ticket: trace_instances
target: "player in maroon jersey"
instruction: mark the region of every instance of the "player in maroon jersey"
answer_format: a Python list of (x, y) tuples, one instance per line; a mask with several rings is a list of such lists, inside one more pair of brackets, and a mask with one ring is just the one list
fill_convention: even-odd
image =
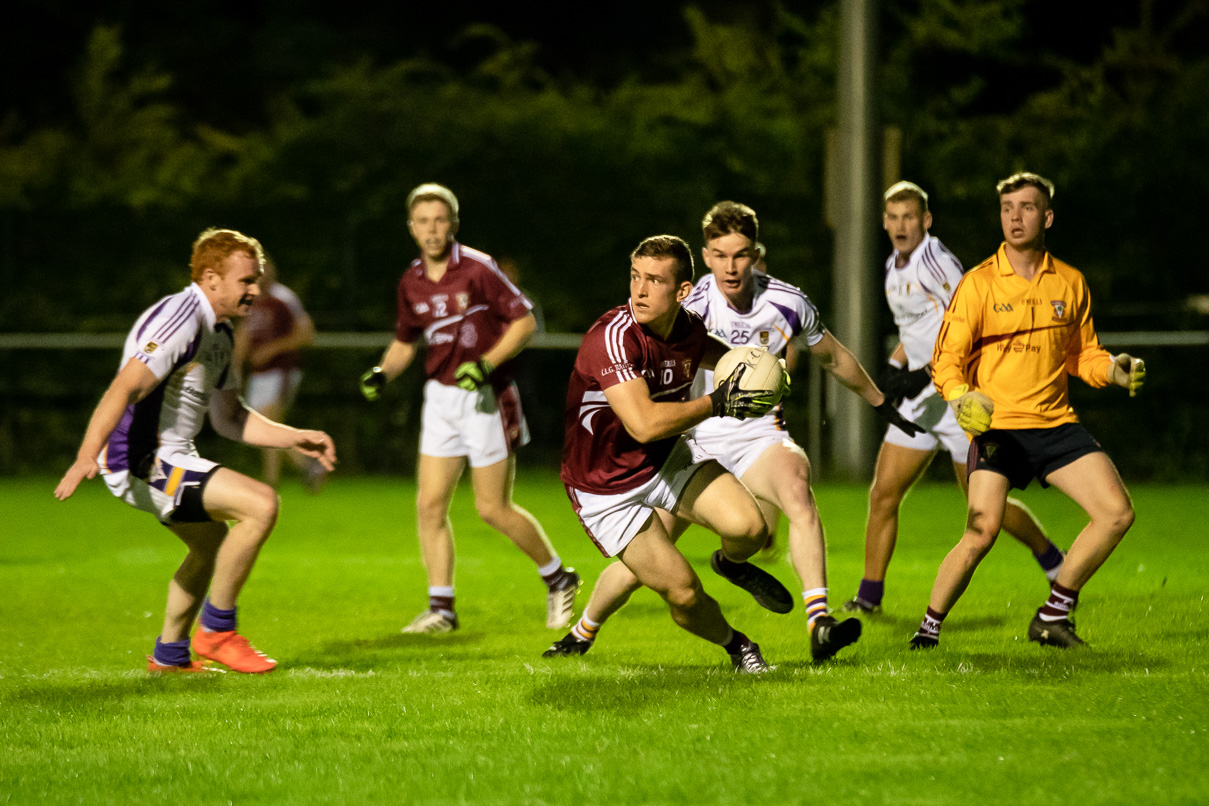
[[(708, 396), (688, 400), (691, 382), (699, 367), (711, 368), (729, 348), (709, 336), (700, 318), (680, 306), (692, 288), (693, 262), (686, 242), (667, 235), (645, 239), (631, 255), (630, 302), (604, 314), (585, 335), (569, 384), (562, 477), (574, 508), (590, 538), (604, 554), (621, 561), (605, 569), (593, 592), (592, 601), (610, 601), (614, 612), (630, 597), (616, 590), (634, 576), (666, 600), (674, 621), (686, 630), (726, 649), (737, 672), (758, 673), (768, 669), (756, 644), (730, 626), (671, 537), (676, 518), (698, 523), (720, 535), (723, 547), (712, 560), (716, 571), (752, 594), (760, 604), (779, 613), (793, 610), (793, 596), (772, 576), (747, 562), (767, 541), (766, 527), (756, 501), (737, 479), (712, 460), (706, 461), (683, 432), (711, 416), (759, 417), (776, 403), (768, 394), (738, 390), (742, 367)], [(572, 632), (548, 649), (545, 656), (583, 654), (594, 636)]]
[[(283, 422), (296, 396), (301, 379), (300, 349), (313, 343), (316, 329), (294, 291), (277, 280), (275, 263), (266, 256), (261, 283), (262, 292), (236, 330), (233, 362), (245, 380), (243, 394), (246, 405), (274, 421)], [(280, 480), (282, 454), (286, 455), (301, 474), (308, 490), (317, 492), (326, 477), (326, 471), (319, 462), (296, 452), (264, 448), (264, 481), (275, 488)]]
[(405, 370), (425, 344), (425, 382), (418, 470), (417, 520), (421, 550), (428, 577), (429, 607), (403, 630), (409, 633), (446, 633), (459, 626), (454, 603), (454, 552), (452, 527), (448, 514), (454, 490), (468, 460), (470, 464), (477, 511), (484, 522), (506, 535), (534, 562), (547, 586), (547, 627), (558, 630), (570, 621), (580, 578), (573, 569), (565, 568), (536, 519), (512, 501), (516, 449), (530, 439), (508, 363), (521, 352), (536, 328), (530, 302), (500, 271), (493, 257), (457, 242), (459, 201), (447, 187), (429, 183), (414, 188), (407, 200), (409, 230), (421, 253), (404, 272), (398, 286), (398, 315), (395, 337), (378, 364), (361, 377), (361, 390), (368, 400), (376, 399), (385, 385)]

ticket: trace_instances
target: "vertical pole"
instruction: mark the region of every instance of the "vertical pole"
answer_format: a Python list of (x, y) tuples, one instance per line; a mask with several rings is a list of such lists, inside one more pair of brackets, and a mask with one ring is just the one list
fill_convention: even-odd
[[(838, 97), (840, 162), (834, 272), (836, 335), (866, 367), (872, 367), (876, 358), (876, 260), (873, 247), (877, 231), (878, 170), (875, 95), (875, 5), (873, 0), (841, 0), (841, 34)], [(831, 464), (838, 478), (853, 480), (868, 478), (874, 462), (875, 416), (868, 403), (831, 380), (827, 395), (835, 402)]]

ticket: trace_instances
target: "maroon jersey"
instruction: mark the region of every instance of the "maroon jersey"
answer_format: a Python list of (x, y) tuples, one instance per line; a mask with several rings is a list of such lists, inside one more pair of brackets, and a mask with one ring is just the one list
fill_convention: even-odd
[[(460, 364), (476, 361), (496, 343), (511, 323), (529, 314), (532, 304), (500, 271), (494, 259), (486, 254), (455, 242), (452, 246), (447, 271), (437, 283), (428, 279), (422, 257), (416, 259), (404, 273), (398, 285), (398, 314), (395, 338), (408, 344), (423, 336), (426, 343), (425, 376), (451, 386), (458, 385), (453, 373)], [(492, 373), (493, 384), (497, 389), (511, 380), (507, 362)]]
[[(297, 296), (289, 289), (279, 283), (273, 283), (267, 292), (257, 296), (246, 317), (250, 349), (253, 351), (266, 344), (289, 335), (294, 329), (299, 319), (305, 315)], [(250, 368), (254, 373), (277, 369), (290, 370), (297, 368), (300, 363), (299, 351), (291, 350), (277, 354), (264, 364)]]
[(635, 320), (629, 303), (606, 312), (587, 332), (579, 350), (569, 384), (565, 422), (565, 437), (561, 474), (562, 481), (575, 489), (596, 494), (617, 494), (637, 488), (653, 478), (669, 456), (678, 436), (641, 444), (630, 435), (605, 398), (604, 390), (632, 379), (643, 378), (655, 402), (681, 402), (689, 399), (690, 385), (711, 337), (699, 316), (682, 308), (667, 342), (655, 337)]

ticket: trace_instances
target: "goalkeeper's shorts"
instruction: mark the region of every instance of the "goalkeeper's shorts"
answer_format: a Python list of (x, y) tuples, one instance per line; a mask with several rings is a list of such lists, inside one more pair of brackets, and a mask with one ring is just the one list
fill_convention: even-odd
[(1024, 490), (1035, 477), (1043, 488), (1048, 486), (1047, 477), (1053, 472), (1090, 453), (1103, 452), (1103, 448), (1080, 423), (1067, 423), (1056, 427), (1039, 429), (993, 429), (974, 437), (970, 444), (967, 465), (968, 471), (989, 470), (1007, 478), (1013, 488)]

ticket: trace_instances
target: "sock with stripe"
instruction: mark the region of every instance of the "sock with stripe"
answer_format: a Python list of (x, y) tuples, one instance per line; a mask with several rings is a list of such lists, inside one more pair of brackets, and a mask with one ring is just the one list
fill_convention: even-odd
[(943, 621), (946, 617), (948, 613), (940, 613), (929, 606), (926, 610), (925, 616), (918, 630), (919, 635), (932, 638), (938, 640), (940, 631)]
[(429, 601), (429, 609), (438, 613), (451, 619), (455, 617), (454, 603), (455, 599), (454, 590), (453, 586), (430, 586), (428, 589)]
[(561, 590), (571, 585), (572, 577), (563, 566), (559, 556), (555, 555), (549, 563), (538, 568), (538, 572), (551, 593)]
[(226, 632), (236, 630), (236, 607), (228, 610), (221, 610), (213, 606), (208, 599), (204, 602), (200, 618), (201, 628), (207, 632)]
[(1054, 581), (1051, 585), (1051, 594), (1038, 612), (1038, 617), (1044, 622), (1056, 622), (1069, 618), (1070, 613), (1076, 606), (1079, 592), (1065, 587)]
[(591, 643), (595, 640), (601, 624), (590, 620), (585, 613), (576, 623), (572, 628), (571, 632), (578, 640)]
[(805, 605), (808, 622), (808, 629), (812, 631), (818, 618), (827, 615), (828, 609), (827, 604), (828, 588), (822, 587), (804, 591), (802, 595)]

